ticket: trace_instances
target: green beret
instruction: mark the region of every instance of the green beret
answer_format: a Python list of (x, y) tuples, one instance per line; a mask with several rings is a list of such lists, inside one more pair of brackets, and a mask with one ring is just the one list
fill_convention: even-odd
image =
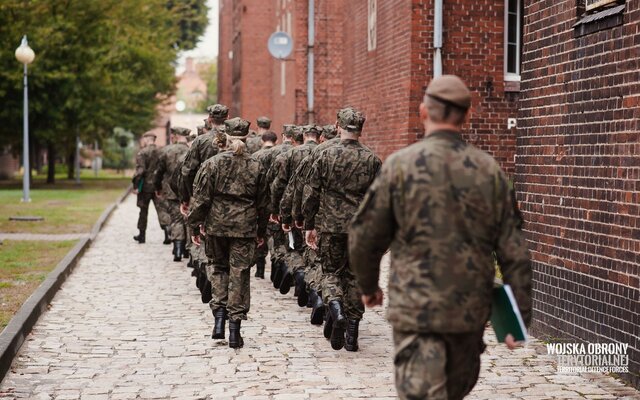
[(175, 134), (180, 136), (184, 136), (187, 137), (191, 131), (191, 130), (186, 128), (180, 127), (171, 127), (171, 134)]
[(247, 136), (249, 131), (250, 122), (246, 120), (237, 117), (225, 121), (225, 126), (226, 134), (235, 138), (243, 138)]
[(229, 109), (224, 105), (220, 104), (217, 104), (207, 107), (207, 111), (210, 117), (218, 119), (226, 118), (228, 117)]
[(335, 125), (326, 125), (322, 127), (322, 136), (329, 140), (335, 138), (337, 135), (337, 130)]
[(265, 129), (269, 129), (272, 121), (268, 117), (264, 116), (257, 118), (257, 126)]
[(364, 115), (359, 111), (351, 107), (347, 107), (342, 109), (338, 112), (337, 117), (338, 126), (350, 132), (361, 132), (366, 119)]

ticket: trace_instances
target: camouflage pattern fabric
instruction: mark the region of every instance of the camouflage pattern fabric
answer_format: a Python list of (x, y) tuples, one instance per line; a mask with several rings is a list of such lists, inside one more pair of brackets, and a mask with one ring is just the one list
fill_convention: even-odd
[(253, 137), (249, 137), (246, 142), (247, 149), (249, 153), (253, 154), (259, 151), (262, 147), (263, 142), (262, 140), (262, 136), (260, 135), (256, 135)]
[(170, 230), (170, 236), (169, 234), (171, 240), (186, 240), (186, 227), (185, 220), (184, 216), (180, 213), (180, 202), (175, 199), (173, 200), (168, 200), (167, 202), (169, 206), (169, 212), (171, 217)]
[(254, 260), (255, 238), (237, 238), (213, 236), (207, 235), (205, 245), (205, 249), (211, 265), (211, 273), (209, 277), (212, 287), (213, 298), (210, 302), (210, 307), (214, 312), (220, 308), (227, 308), (228, 316), (231, 321), (246, 320), (250, 307), (250, 269)]
[(158, 150), (155, 144), (149, 144), (137, 153), (135, 161), (135, 171), (132, 180), (133, 187), (140, 192), (149, 193), (154, 193), (154, 184), (153, 180), (156, 167), (158, 160)]
[(461, 400), (472, 390), (478, 379), (480, 368), (480, 356), (484, 349), (483, 336), (484, 330), (468, 333), (434, 334), (419, 334), (394, 331), (395, 359), (394, 358), (396, 387), (399, 398), (405, 400), (419, 399), (456, 400)]
[(182, 184), (180, 190), (180, 198), (184, 201), (191, 198), (193, 194), (193, 186), (195, 177), (201, 166), (204, 162), (215, 155), (219, 153), (219, 148), (215, 142), (218, 127), (214, 127), (212, 131), (197, 137), (192, 143), (186, 155), (181, 168), (182, 178)]
[(160, 150), (154, 179), (155, 190), (161, 192), (163, 198), (170, 201), (174, 200), (177, 201), (178, 197), (171, 186), (171, 180), (175, 170), (179, 169), (183, 163), (186, 154), (189, 149), (186, 143), (176, 143), (164, 147)]
[(319, 293), (322, 291), (322, 284), (323, 280), (322, 267), (320, 262), (320, 258), (316, 251), (308, 246), (305, 246), (303, 255), (305, 264), (305, 280), (308, 284), (309, 288), (314, 290)]
[(464, 141), (459, 133), (454, 131), (438, 131), (431, 134), (423, 140), (392, 155), (385, 163), (379, 176), (372, 185), (354, 218), (349, 232), (351, 265), (364, 294), (373, 294), (378, 286), (380, 260), (387, 247), (391, 249), (388, 317), (395, 330), (416, 333), (445, 333), (471, 332), (483, 329), (490, 315), (492, 291), (495, 273), (493, 252), (495, 252), (505, 283), (511, 285), (526, 325), (531, 321), (531, 270), (528, 251), (521, 227), (521, 220), (507, 176), (491, 156)]
[(380, 169), (381, 161), (374, 153), (355, 140), (348, 140), (342, 139), (338, 145), (330, 147), (322, 151), (313, 165), (303, 193), (302, 207), (305, 229), (309, 230), (314, 229), (316, 216), (319, 221), (318, 230), (323, 233), (346, 233), (351, 218), (355, 213), (368, 188)]
[(349, 319), (360, 320), (365, 312), (361, 297), (362, 293), (356, 283), (355, 277), (351, 271), (349, 264), (348, 253), (348, 239), (347, 234), (343, 234), (321, 233), (319, 239), (319, 251), (322, 262), (322, 294), (325, 304), (335, 300), (341, 302), (343, 306), (345, 315)]
[(171, 222), (171, 216), (169, 211), (169, 207), (168, 200), (154, 196), (154, 204), (157, 214), (159, 222), (161, 226), (169, 226)]
[(230, 152), (223, 152), (205, 162), (197, 175), (194, 185), (194, 193), (188, 219), (189, 226), (195, 231), (201, 224), (205, 227), (207, 235), (229, 237), (252, 238), (265, 236), (268, 217), (266, 212), (267, 204), (266, 187), (264, 183), (264, 172), (260, 163), (245, 151), (237, 155)]

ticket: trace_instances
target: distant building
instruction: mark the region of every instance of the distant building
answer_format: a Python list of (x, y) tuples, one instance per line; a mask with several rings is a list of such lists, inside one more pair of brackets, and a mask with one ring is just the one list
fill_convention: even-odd
[(203, 110), (198, 109), (207, 97), (207, 82), (204, 81), (200, 73), (201, 71), (192, 57), (188, 57), (186, 60), (185, 69), (183, 73), (179, 76), (177, 86), (177, 99), (185, 102), (186, 106), (186, 111), (197, 112), (202, 112)]

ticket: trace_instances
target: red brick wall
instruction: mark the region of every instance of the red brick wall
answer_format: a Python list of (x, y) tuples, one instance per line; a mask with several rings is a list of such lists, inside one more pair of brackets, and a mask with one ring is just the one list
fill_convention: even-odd
[(232, 61), (229, 57), (229, 52), (231, 51), (232, 37), (233, 32), (232, 28), (233, 0), (220, 0), (219, 7), (219, 44), (218, 67), (218, 102), (230, 106), (232, 102)]
[(593, 342), (622, 342), (631, 345), (630, 368), (636, 376), (628, 377), (639, 386), (640, 354), (639, 328), (640, 324), (639, 289), (640, 263), (640, 67), (638, 63), (640, 51), (640, 2), (627, 0), (622, 25), (577, 37), (573, 27), (577, 20), (576, 0), (544, 0), (527, 2), (525, 13), (522, 95), (520, 104), (516, 171), (518, 195), (532, 252), (534, 272), (534, 333)]

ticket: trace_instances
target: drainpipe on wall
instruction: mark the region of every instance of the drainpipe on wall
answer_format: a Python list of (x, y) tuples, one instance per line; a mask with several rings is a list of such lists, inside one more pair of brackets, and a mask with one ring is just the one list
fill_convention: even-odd
[(308, 58), (307, 89), (308, 124), (313, 124), (314, 122), (314, 49), (315, 29), (314, 0), (308, 0), (308, 41), (307, 54)]
[(435, 0), (434, 15), (434, 45), (433, 78), (438, 77), (442, 75), (442, 56), (441, 52), (443, 40), (442, 38), (443, 34), (443, 0)]

